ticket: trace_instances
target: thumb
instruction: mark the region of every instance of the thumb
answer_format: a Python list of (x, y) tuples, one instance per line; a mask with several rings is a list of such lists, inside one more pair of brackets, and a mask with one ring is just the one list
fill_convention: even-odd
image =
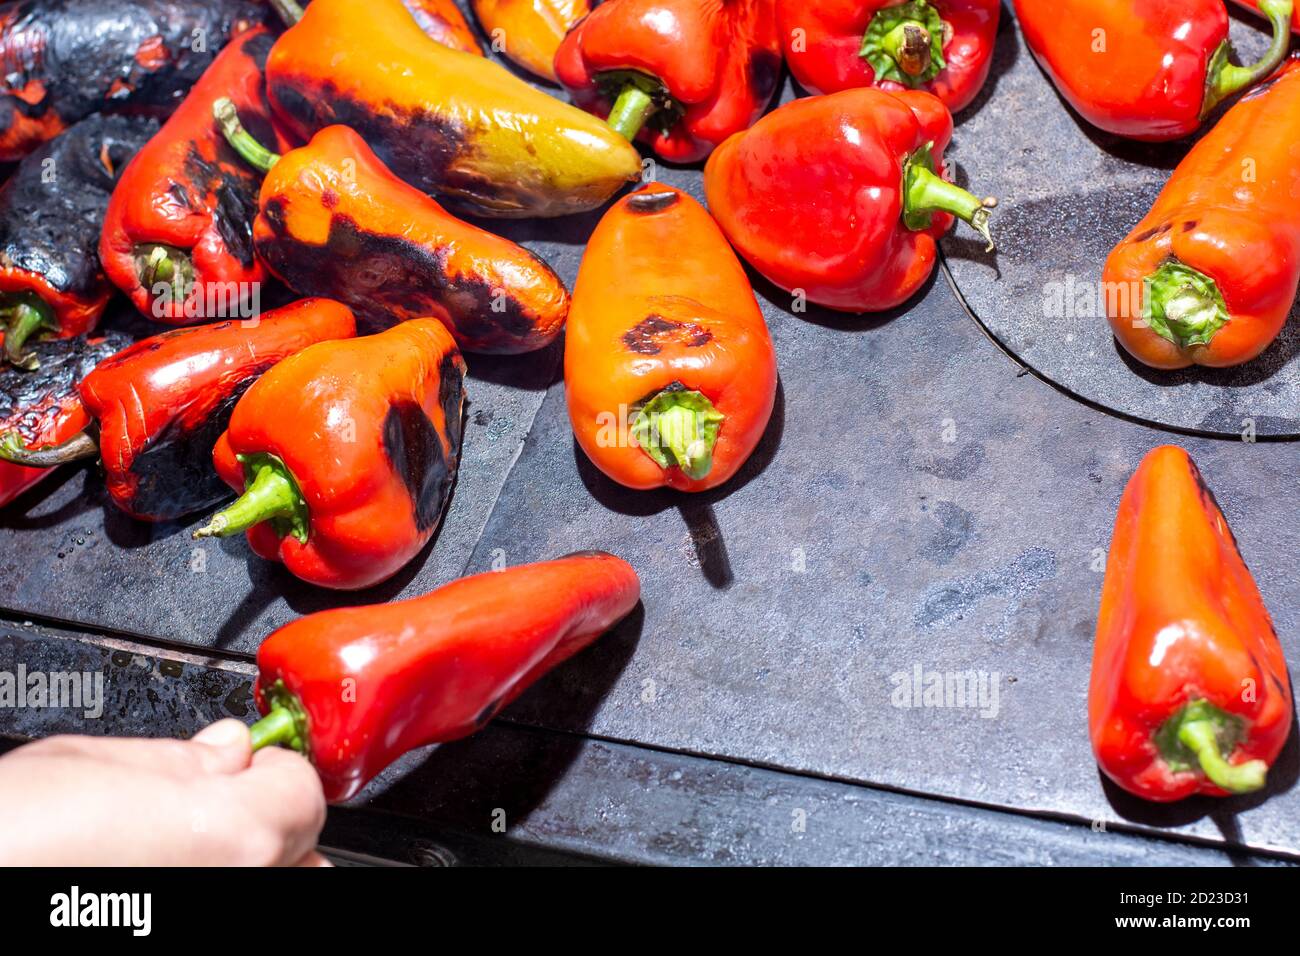
[(251, 764), (252, 755), (250, 734), (247, 726), (236, 719), (227, 718), (205, 727), (191, 739), (191, 744), (198, 746), (201, 762), (205, 770), (212, 773), (234, 774), (245, 769)]

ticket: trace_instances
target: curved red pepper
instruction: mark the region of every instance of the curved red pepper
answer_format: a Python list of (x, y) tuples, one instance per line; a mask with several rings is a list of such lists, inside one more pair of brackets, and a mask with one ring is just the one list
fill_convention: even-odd
[(96, 455), (102, 459), (109, 494), (120, 509), (138, 519), (150, 521), (172, 520), (212, 506), (229, 496), (227, 487), (211, 467), (213, 447), (228, 423), (236, 401), (255, 380), (277, 362), (315, 343), (355, 335), (353, 314), (342, 304), (323, 299), (306, 299), (272, 311), (253, 321), (230, 321), (168, 332), (139, 342), (100, 363), (78, 386), (83, 406), (97, 426), (97, 438), (84, 432), (55, 447), (30, 448), (9, 432), (0, 442), (0, 459), (50, 466)]
[(752, 129), (725, 142), (710, 159), (704, 172), (708, 207), (735, 248), (767, 279), (820, 305), (851, 312), (879, 311), (897, 306), (912, 296), (932, 272), (937, 239), (953, 225), (953, 213), (972, 223), (987, 238), (988, 200), (983, 201), (943, 180), (942, 154), (951, 137), (952, 121), (948, 110), (932, 94), (916, 91), (892, 93), (868, 87), (789, 102), (758, 122)]
[(255, 698), (264, 718), (253, 727), (254, 747), (283, 743), (306, 753), (315, 765), (330, 803), (346, 801), (389, 764), (411, 749), (462, 738), (476, 731), (540, 677), (593, 642), (636, 607), (641, 591), (633, 567), (611, 554), (590, 552), (460, 579), (421, 597), (387, 605), (329, 610), (298, 619), (272, 633), (259, 648)]
[(1088, 123), (1114, 134), (1144, 141), (1174, 140), (1194, 132), (1210, 112), (1226, 98), (1264, 78), (1282, 61), (1288, 48), (1292, 0), (1261, 0), (1274, 24), (1274, 41), (1268, 52), (1250, 68), (1229, 63), (1228, 14), (1221, 0), (1015, 0), (1015, 9), (1026, 42), (1063, 97)]
[(1292, 696), (1285, 657), (1267, 611), (1221, 511), (1186, 451), (1167, 445), (1149, 452), (1125, 489), (1116, 519), (1102, 592), (1088, 701), (1092, 744), (1102, 770), (1123, 789), (1152, 801), (1173, 801), (1199, 793), (1218, 796), (1261, 789), (1292, 728)]
[(216, 100), (228, 96), (236, 103), (242, 120), (256, 137), (282, 151), (290, 146), (272, 124), (262, 71), (274, 37), (260, 26), (229, 44), (218, 56), (167, 123), (124, 170), (110, 200), (99, 245), (100, 258), (108, 278), (129, 296), (141, 313), (169, 324), (187, 324), (201, 319), (245, 315), (268, 271), (254, 256), (252, 229), (262, 177), (229, 146), (211, 108)]
[(777, 20), (786, 60), (797, 81), (810, 92), (823, 94), (872, 85), (886, 90), (921, 89), (936, 95), (954, 114), (970, 104), (984, 84), (989, 73), (1000, 14), (1001, 0), (914, 0), (902, 3), (886, 0), (777, 0)]
[(556, 54), (555, 73), (580, 107), (609, 118), (610, 125), (629, 139), (640, 139), (666, 160), (683, 163), (700, 161), (731, 134), (746, 129), (763, 113), (778, 85), (781, 57), (773, 0), (608, 0), (571, 29)]
[[(93, 338), (58, 339), (39, 343), (33, 348), (40, 360), (38, 371), (28, 371), (9, 366), (0, 368), (0, 433), (16, 432), (25, 446), (40, 449), (60, 444), (71, 439), (86, 428), (91, 421), (77, 388), (78, 382), (100, 361), (128, 344), (130, 340), (119, 332)], [(25, 466), (0, 460), (0, 507), (9, 504), (19, 495), (53, 473), (51, 468)]]
[(293, 574), (310, 583), (337, 589), (360, 589), (386, 580), (417, 555), (438, 528), (457, 472), (462, 432), (464, 362), (447, 328), (434, 319), (416, 319), (375, 335), (315, 345), (277, 365), (248, 390), (235, 408), (227, 432), (218, 440), (213, 457), (219, 474), (241, 497), (193, 536), (228, 536), (247, 530), (252, 549), (263, 558), (282, 561)]

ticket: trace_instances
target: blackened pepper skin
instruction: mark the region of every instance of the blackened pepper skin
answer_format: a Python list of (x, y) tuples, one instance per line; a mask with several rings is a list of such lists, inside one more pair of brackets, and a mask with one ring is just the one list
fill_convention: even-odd
[[(106, 208), (117, 178), (130, 159), (159, 128), (152, 118), (96, 115), (81, 121), (24, 159), (0, 189), (0, 317), (14, 334), (6, 333), (5, 350), (11, 361), (33, 368), (32, 360), (23, 358), (24, 340), (38, 333), (70, 338), (94, 328), (112, 292), (96, 252)], [(40, 320), (21, 321), (37, 314)]]
[(0, 161), (19, 159), (72, 124), (96, 112), (143, 112), (166, 117), (180, 102), (227, 41), (264, 18), (266, 10), (254, 0), (20, 0), (0, 9)]
[[(90, 422), (78, 391), (78, 383), (101, 361), (130, 344), (130, 338), (122, 333), (113, 331), (101, 336), (51, 340), (35, 344), (34, 349), (40, 360), (39, 370), (30, 372), (12, 367), (0, 367), (0, 432), (16, 431), (28, 446), (39, 448), (63, 442), (82, 431)], [(18, 495), (52, 473), (52, 469), (28, 467), (0, 460), (0, 506), (6, 505)]]

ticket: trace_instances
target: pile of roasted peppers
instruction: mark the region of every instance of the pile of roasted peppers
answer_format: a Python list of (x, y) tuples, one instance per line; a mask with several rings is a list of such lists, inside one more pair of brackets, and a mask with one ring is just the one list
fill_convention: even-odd
[[(732, 483), (768, 434), (778, 391), (778, 356), (745, 265), (802, 304), (859, 314), (903, 307), (933, 274), (938, 240), (960, 218), (992, 248), (992, 200), (957, 186), (944, 155), (957, 115), (980, 103), (999, 33), (999, 0), (472, 0), (311, 0), (68, 0), (48, 6), (24, 0), (0, 17), (0, 160), (16, 164), (0, 189), (0, 505), (11, 505), (62, 464), (98, 460), (112, 505), (142, 522), (201, 521), (194, 538), (246, 535), (253, 552), (319, 588), (358, 591), (386, 581), (428, 550), (456, 485), (472, 356), (541, 353), (562, 334), (567, 404), (577, 445), (605, 477), (629, 489), (701, 492)], [(1272, 23), (1274, 42), (1255, 64), (1235, 63), (1221, 0), (1013, 0), (1024, 40), (1076, 115), (1109, 134), (1143, 140), (1180, 139), (1213, 122), (1224, 102), (1253, 87), (1186, 155), (1152, 209), (1105, 262), (1105, 280), (1141, 289), (1109, 316), (1119, 343), (1154, 369), (1249, 362), (1280, 334), (1300, 279), (1300, 62), (1282, 63), (1299, 16), (1289, 0), (1241, 0)], [(1290, 732), (1292, 701), (1285, 661), (1263, 604), (1219, 509), (1186, 452), (1159, 447), (1140, 465), (1120, 503), (1099, 613), (1089, 713), (1098, 764), (1119, 786), (1154, 801), (1259, 790)], [(472, 734), (535, 680), (627, 617), (641, 596), (637, 573), (617, 556), (589, 552), (456, 581), (413, 601), (319, 612), (278, 629), (258, 652), (256, 746), (293, 746), (314, 761), (331, 801), (347, 800), (405, 750)], [(587, 214), (612, 202), (592, 230), (572, 294), (548, 264), (492, 229), (492, 220)], [(703, 165), (704, 201), (654, 180), (658, 161)], [(571, 106), (485, 55), (486, 48), (570, 96)], [(806, 95), (773, 108), (784, 64)], [(363, 705), (340, 706), (338, 687), (351, 681)], [(1257, 167), (1247, 183), (1235, 174), (1242, 154)]]

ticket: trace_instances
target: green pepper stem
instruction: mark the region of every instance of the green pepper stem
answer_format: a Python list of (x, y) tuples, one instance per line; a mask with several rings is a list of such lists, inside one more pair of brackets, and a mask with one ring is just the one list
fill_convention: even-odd
[(26, 350), (25, 345), (30, 338), (42, 329), (58, 330), (58, 325), (49, 306), (34, 295), (23, 294), (21, 298), (15, 298), (0, 309), (0, 314), (8, 317), (4, 341), (4, 350), (7, 360), (15, 366), (28, 371), (36, 371), (41, 365), (35, 354)]
[(1216, 282), (1210, 277), (1176, 260), (1169, 260), (1144, 280), (1144, 298), (1142, 317), (1152, 331), (1181, 348), (1209, 344), (1218, 330), (1231, 319)]
[(286, 26), (291, 27), (301, 20), (304, 14), (304, 8), (294, 0), (270, 0), (270, 4)]
[(269, 746), (290, 744), (299, 734), (298, 724), (294, 714), (288, 708), (274, 707), (262, 718), (250, 727), (253, 752)]
[(909, 165), (905, 186), (904, 205), (905, 216), (938, 211), (950, 213), (966, 222), (976, 229), (988, 244), (986, 251), (992, 251), (995, 247), (989, 228), (990, 208), (996, 205), (996, 200), (978, 198), (971, 193), (943, 179), (932, 171), (919, 164)]
[(1212, 56), (1207, 75), (1207, 83), (1201, 116), (1207, 115), (1226, 98), (1252, 85), (1272, 72), (1284, 59), (1289, 48), (1293, 0), (1259, 0), (1259, 11), (1269, 18), (1273, 31), (1273, 37), (1269, 47), (1260, 59), (1250, 66), (1238, 66), (1229, 61), (1231, 42), (1226, 39)]
[(650, 94), (635, 84), (629, 84), (620, 91), (607, 120), (609, 126), (629, 141), (634, 141), (653, 109), (654, 101)]
[(1207, 778), (1219, 787), (1232, 793), (1246, 793), (1261, 789), (1265, 786), (1268, 765), (1262, 760), (1252, 760), (1239, 764), (1230, 764), (1221, 753), (1215, 724), (1209, 720), (1191, 720), (1181, 724), (1178, 730), (1178, 740), (1196, 755), (1198, 761)]
[(641, 448), (662, 468), (678, 467), (690, 479), (699, 480), (709, 475), (713, 461), (713, 452), (721, 425), (725, 418), (701, 392), (687, 390), (679, 384), (661, 391), (643, 405), (632, 425), (632, 434)]
[(60, 444), (32, 450), (26, 446), (19, 432), (13, 430), (0, 436), (0, 459), (13, 463), (30, 467), (48, 468), (98, 456), (99, 450), (97, 443), (90, 435), (83, 431), (67, 441)]
[(926, 73), (932, 62), (931, 48), (932, 44), (931, 34), (921, 22), (909, 20), (897, 25), (887, 33), (881, 42), (881, 46), (898, 65), (902, 71), (913, 77), (918, 77)]
[(264, 464), (256, 468), (255, 476), (242, 495), (226, 508), (216, 514), (207, 525), (193, 532), (193, 539), (209, 537), (227, 537), (237, 534), (265, 521), (277, 518), (292, 518), (299, 512), (301, 499), (294, 483), (285, 472), (269, 464)]
[(194, 277), (193, 262), (189, 255), (177, 248), (160, 244), (136, 248), (136, 258), (141, 284), (150, 291), (159, 283), (166, 283), (170, 289), (170, 298), (177, 304), (184, 303)]
[(213, 102), (213, 114), (230, 146), (249, 164), (264, 173), (269, 171), (280, 159), (280, 155), (269, 150), (255, 139), (240, 123), (237, 108), (231, 99), (223, 97)]

